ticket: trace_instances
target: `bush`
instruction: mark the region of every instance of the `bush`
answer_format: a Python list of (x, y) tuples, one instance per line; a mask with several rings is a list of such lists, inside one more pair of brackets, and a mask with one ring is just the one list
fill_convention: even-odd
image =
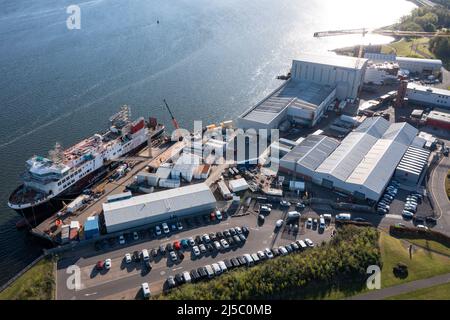
[(253, 299), (272, 299), (295, 298), (305, 293), (305, 288), (319, 286), (331, 288), (344, 284), (348, 285), (352, 282), (364, 286), (366, 277), (366, 268), (370, 265), (381, 265), (381, 257), (378, 242), (378, 232), (375, 228), (350, 226), (340, 228), (336, 235), (329, 243), (301, 253), (292, 254), (270, 260), (250, 268), (241, 268), (227, 273), (210, 281), (184, 285), (158, 297), (164, 299)]

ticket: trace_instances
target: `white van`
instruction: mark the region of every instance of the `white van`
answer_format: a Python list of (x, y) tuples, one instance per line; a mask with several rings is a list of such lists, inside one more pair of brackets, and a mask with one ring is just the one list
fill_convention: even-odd
[(206, 265), (205, 267), (208, 277), (208, 278), (212, 278), (214, 275), (214, 271), (211, 266), (212, 265)]
[(301, 214), (297, 211), (291, 211), (289, 212), (288, 213), (288, 219), (296, 219), (300, 218)]
[(347, 220), (351, 220), (351, 214), (349, 213), (342, 213), (337, 215), (336, 216), (336, 220), (340, 220), (342, 221)]
[(222, 270), (222, 272), (226, 272), (228, 270), (226, 264), (225, 265), (224, 261), (220, 261), (217, 263)]
[(215, 275), (220, 275), (222, 273), (222, 269), (220, 267), (217, 263), (213, 263), (212, 265), (212, 269), (214, 270)]
[(149, 254), (147, 249), (143, 249), (142, 252), (142, 257), (144, 261), (148, 261), (150, 259)]
[(185, 271), (187, 272), (183, 272), (183, 277), (186, 283), (190, 283), (191, 281), (191, 277), (189, 273), (190, 272)]
[(249, 255), (251, 254), (244, 254), (243, 256), (245, 259), (247, 263), (247, 266), (251, 266), (255, 263), (254, 262), (251, 256)]
[(147, 282), (143, 282), (145, 283), (141, 283), (143, 284), (141, 285), (144, 298), (149, 298), (151, 294), (148, 283)]
[(319, 228), (323, 230), (324, 230), (326, 226), (325, 224), (325, 220), (323, 216), (321, 216), (319, 220)]

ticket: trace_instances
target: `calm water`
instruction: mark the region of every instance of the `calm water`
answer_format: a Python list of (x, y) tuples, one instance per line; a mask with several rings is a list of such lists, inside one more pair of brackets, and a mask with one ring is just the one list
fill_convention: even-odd
[[(265, 96), (280, 83), (274, 77), (288, 70), (291, 60), (301, 52), (326, 52), (333, 48), (355, 44), (361, 41), (361, 36), (346, 36), (317, 39), (312, 37), (314, 31), (345, 28), (376, 27), (391, 24), (415, 6), (403, 0), (310, 0), (306, 1), (290, 0), (171, 0), (95, 0), (91, 1), (39, 0), (0, 0), (0, 279), (0, 283), (4, 282), (40, 253), (40, 248), (22, 232), (15, 231), (15, 223), (20, 217), (6, 207), (7, 197), (17, 184), (27, 158), (35, 154), (46, 155), (49, 148), (57, 141), (66, 147), (84, 137), (107, 126), (107, 118), (122, 104), (130, 104), (134, 115), (152, 115), (169, 125), (171, 120), (161, 106), (163, 97), (168, 100), (181, 126), (191, 129), (193, 120), (202, 119), (205, 124), (233, 118)], [(81, 8), (81, 30), (67, 30), (66, 25), (66, 6), (77, 2)], [(366, 35), (365, 44), (388, 42), (390, 38)]]

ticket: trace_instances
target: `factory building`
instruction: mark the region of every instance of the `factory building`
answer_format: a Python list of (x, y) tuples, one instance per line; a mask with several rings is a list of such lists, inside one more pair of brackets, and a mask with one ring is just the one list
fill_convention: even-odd
[(427, 106), (436, 106), (442, 108), (450, 109), (450, 91), (444, 89), (427, 87), (413, 83), (408, 83), (406, 92), (406, 96), (408, 100), (417, 104), (423, 104)]
[(296, 176), (300, 176), (307, 180), (312, 180), (315, 176), (315, 171), (320, 164), (336, 149), (339, 144), (338, 140), (322, 135), (309, 135), (280, 160), (280, 170)]
[(426, 59), (416, 58), (402, 57), (398, 57), (394, 54), (372, 53), (365, 53), (364, 58), (376, 63), (381, 62), (395, 62), (399, 65), (400, 69), (407, 70), (412, 73), (422, 74), (427, 75), (438, 75), (441, 71), (442, 65), (442, 61), (437, 59)]
[(363, 82), (367, 60), (341, 56), (321, 56), (305, 54), (292, 62), (291, 73), (291, 78), (280, 86), (266, 98), (242, 114), (238, 119), (238, 127), (245, 129), (275, 129), (280, 127), (286, 120), (306, 126), (314, 126), (320, 119), (328, 107), (336, 98), (340, 100), (357, 98), (359, 92)]
[(310, 136), (279, 161), (283, 171), (294, 172), (324, 187), (353, 195), (356, 198), (378, 201), (404, 154), (417, 134), (417, 129), (406, 123), (397, 123), (391, 124), (383, 118), (379, 117), (367, 118), (360, 126), (353, 131), (340, 143), (333, 139), (322, 136)]
[(404, 155), (396, 169), (395, 174), (395, 179), (399, 180), (401, 183), (411, 185), (416, 185), (419, 183), (421, 176), (425, 173), (428, 161), (430, 155), (430, 151), (425, 149), (412, 146), (410, 146)]
[(288, 120), (308, 126), (312, 126), (316, 124), (325, 111), (327, 107), (335, 98), (336, 89), (331, 86), (318, 84), (305, 81), (298, 81), (290, 79), (262, 101), (258, 104), (243, 114), (238, 119), (238, 124), (239, 128), (247, 129), (252, 128), (257, 130), (262, 129), (277, 129), (283, 121)]
[(441, 128), (446, 130), (450, 130), (450, 113), (446, 112), (442, 110), (432, 110), (427, 116), (426, 123), (431, 126)]
[(105, 224), (108, 233), (110, 233), (154, 223), (158, 223), (172, 219), (176, 219), (187, 216), (191, 216), (201, 214), (213, 210), (216, 206), (216, 199), (207, 185), (202, 183), (169, 190), (157, 192), (110, 203), (103, 203), (103, 212)]
[(399, 65), (394, 62), (384, 62), (380, 63), (369, 63), (366, 70), (364, 79), (364, 83), (371, 84), (380, 85), (392, 83), (396, 82), (398, 78), (397, 77), (399, 70)]

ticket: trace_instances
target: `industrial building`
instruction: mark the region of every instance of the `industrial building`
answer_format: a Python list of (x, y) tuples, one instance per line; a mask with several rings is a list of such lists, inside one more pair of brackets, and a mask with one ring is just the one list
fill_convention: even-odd
[(263, 100), (242, 114), (238, 119), (238, 127), (245, 129), (275, 129), (281, 127), (286, 120), (306, 126), (314, 126), (320, 119), (328, 107), (336, 98), (340, 100), (357, 98), (359, 92), (363, 82), (367, 60), (341, 56), (321, 56), (305, 54), (292, 62), (291, 78), (279, 87)]
[(447, 130), (450, 130), (450, 113), (446, 112), (442, 110), (432, 110), (427, 116), (426, 122), (428, 125), (440, 128)]
[(406, 92), (406, 96), (410, 102), (413, 102), (419, 104), (423, 104), (427, 106), (436, 106), (442, 108), (450, 109), (450, 91), (444, 89), (427, 87), (413, 83), (408, 83)]
[(279, 161), (282, 170), (298, 174), (315, 183), (325, 187), (350, 194), (357, 198), (378, 201), (404, 154), (417, 134), (417, 129), (406, 123), (397, 123), (391, 124), (383, 118), (379, 117), (367, 118), (359, 127), (354, 130), (340, 143), (333, 139), (323, 136), (309, 136), (289, 153)]
[(336, 98), (340, 100), (351, 99), (356, 99), (362, 86), (367, 63), (367, 59), (335, 55), (322, 55), (304, 54), (298, 59), (293, 61), (292, 65), (291, 74), (292, 79), (299, 81), (306, 81), (330, 86), (336, 88)]
[(134, 197), (130, 199), (108, 203), (103, 203), (103, 212), (105, 224), (108, 233), (116, 232), (153, 223), (158, 223), (166, 220), (173, 219), (200, 214), (215, 209), (216, 205), (216, 199), (207, 185), (203, 183), (178, 188)]
[(270, 95), (254, 107), (243, 114), (239, 117), (238, 122), (239, 127), (245, 129), (253, 128), (254, 129), (275, 129), (279, 127), (281, 123), (287, 119), (308, 126), (314, 126), (323, 114), (327, 107), (335, 98), (336, 91), (334, 87), (303, 81), (297, 81), (291, 78)]
[(398, 78), (399, 66), (396, 62), (382, 62), (380, 63), (369, 63), (366, 69), (364, 80), (364, 83), (369, 84), (382, 85), (396, 82)]
[(372, 53), (365, 53), (364, 57), (369, 60), (376, 63), (381, 62), (395, 62), (399, 65), (400, 69), (407, 70), (412, 73), (428, 75), (438, 75), (441, 71), (442, 65), (442, 61), (437, 59), (426, 59), (416, 58), (402, 57), (398, 57), (394, 54)]
[(430, 151), (425, 149), (412, 146), (410, 146), (404, 155), (400, 162), (395, 171), (395, 179), (399, 180), (402, 183), (410, 185), (417, 185), (419, 182), (421, 177), (425, 172), (427, 167), (428, 159), (430, 155)]

